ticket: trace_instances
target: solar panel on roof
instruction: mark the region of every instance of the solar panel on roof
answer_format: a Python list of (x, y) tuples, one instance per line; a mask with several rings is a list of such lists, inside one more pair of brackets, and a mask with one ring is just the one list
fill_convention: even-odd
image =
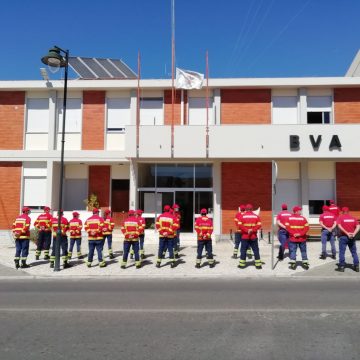
[(81, 58), (86, 65), (96, 74), (98, 78), (108, 79), (113, 77), (107, 73), (94, 59), (90, 58)]
[(118, 78), (123, 79), (127, 77), (115, 67), (109, 60), (110, 59), (97, 59), (102, 66), (114, 76), (114, 78)]
[(93, 58), (71, 57), (69, 59), (69, 64), (74, 71), (78, 74), (80, 78), (85, 79), (135, 79), (137, 76), (127, 65), (120, 60), (115, 59)]
[(81, 78), (86, 79), (96, 79), (96, 76), (82, 63), (79, 59), (74, 57), (70, 57), (69, 60), (69, 64), (70, 66)]
[(110, 59), (113, 64), (123, 73), (124, 73), (126, 77), (131, 78), (137, 77), (136, 76), (136, 74), (126, 65), (120, 60), (114, 59)]

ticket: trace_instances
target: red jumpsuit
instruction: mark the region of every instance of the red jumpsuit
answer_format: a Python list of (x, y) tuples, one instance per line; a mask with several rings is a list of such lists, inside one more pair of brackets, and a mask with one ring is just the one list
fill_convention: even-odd
[(200, 265), (202, 257), (203, 248), (205, 247), (206, 252), (209, 265), (214, 264), (214, 261), (212, 251), (212, 244), (211, 235), (213, 231), (213, 220), (205, 215), (202, 215), (196, 219), (195, 224), (195, 230), (197, 233), (197, 257), (196, 264)]
[(178, 219), (174, 215), (169, 212), (165, 212), (158, 216), (156, 223), (156, 228), (159, 233), (159, 249), (158, 253), (157, 266), (160, 266), (161, 261), (164, 252), (165, 253), (167, 249), (169, 252), (169, 257), (173, 265), (175, 263), (174, 252), (174, 246), (173, 242), (176, 235), (176, 232), (179, 227)]
[[(67, 263), (68, 259), (68, 245), (67, 232), (69, 229), (69, 225), (68, 221), (65, 217), (61, 216), (61, 230), (60, 245), (62, 256), (62, 258), (64, 262), (64, 264)], [(58, 228), (58, 217), (52, 217), (51, 221), (53, 240), (52, 250), (50, 258), (50, 263), (54, 263), (55, 261), (55, 249), (56, 239)]]
[(77, 246), (77, 256), (80, 257), (81, 255), (81, 238), (82, 222), (80, 218), (74, 217), (74, 218), (70, 220), (69, 224), (70, 244), (68, 255), (70, 259), (72, 256), (73, 249), (75, 242)]
[(130, 250), (132, 248), (134, 252), (135, 260), (135, 264), (138, 269), (141, 265), (140, 261), (139, 250), (139, 237), (141, 229), (139, 222), (137, 217), (130, 215), (124, 222), (121, 228), (122, 233), (123, 233), (125, 238), (123, 248), (123, 258), (121, 266), (125, 268)]

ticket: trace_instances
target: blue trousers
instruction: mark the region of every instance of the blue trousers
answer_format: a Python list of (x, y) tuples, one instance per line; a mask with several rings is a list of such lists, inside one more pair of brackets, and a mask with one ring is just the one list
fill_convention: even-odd
[[(64, 261), (67, 261), (68, 253), (68, 239), (66, 235), (61, 235), (60, 242), (61, 255)], [(55, 250), (56, 236), (54, 236), (53, 239), (51, 255), (50, 260), (51, 262), (55, 261)]]
[(102, 240), (89, 240), (88, 242), (89, 246), (88, 261), (90, 264), (93, 260), (93, 259), (95, 248), (96, 248), (99, 263), (103, 262), (102, 252), (103, 248), (103, 245), (104, 241)]
[(327, 241), (330, 241), (332, 255), (336, 255), (335, 239), (334, 232), (331, 232), (326, 229), (322, 229), (321, 236), (322, 250), (322, 254), (325, 255), (327, 254), (326, 248), (327, 244)]
[(210, 264), (214, 263), (212, 251), (212, 240), (198, 240), (197, 243), (197, 259), (196, 263), (200, 264), (201, 262), (203, 249), (205, 248), (205, 250), (207, 254), (207, 259), (209, 260), (209, 264)]
[(346, 236), (340, 236), (339, 241), (339, 266), (345, 266), (345, 256), (346, 248), (349, 247), (349, 249), (353, 258), (354, 265), (359, 265), (359, 259), (357, 254), (356, 243), (355, 239), (350, 239)]
[(112, 247), (112, 234), (107, 234), (109, 235), (104, 235), (104, 244), (107, 239), (107, 241), (109, 254), (111, 254), (113, 252)]
[(139, 236), (139, 240), (140, 250), (144, 250), (144, 242), (145, 234), (140, 234)]
[(126, 264), (131, 247), (134, 252), (135, 260), (135, 262), (139, 262), (140, 261), (139, 252), (139, 241), (126, 241), (125, 239), (123, 246), (123, 264)]
[(247, 248), (251, 248), (253, 251), (256, 263), (256, 260), (260, 260), (260, 256), (258, 244), (258, 240), (257, 238), (253, 240), (242, 239), (241, 241), (240, 254), (240, 260), (245, 261), (246, 259)]
[(36, 255), (40, 255), (41, 251), (44, 250), (48, 253), (50, 248), (51, 242), (51, 232), (49, 231), (39, 231), (38, 236), (37, 242), (37, 246)]
[(237, 232), (235, 232), (235, 239), (234, 252), (234, 254), (236, 249), (236, 253), (237, 255), (237, 251), (239, 248), (241, 240), (241, 233)]
[(160, 237), (159, 240), (159, 246), (158, 257), (157, 262), (160, 263), (162, 258), (163, 252), (169, 251), (169, 258), (174, 261), (175, 261), (173, 247), (173, 238), (164, 237)]
[(15, 240), (16, 251), (15, 254), (15, 260), (26, 260), (29, 252), (29, 239), (19, 239)]
[(69, 252), (72, 253), (73, 251), (74, 245), (76, 242), (77, 252), (78, 253), (82, 252), (81, 251), (81, 238), (71, 238), (70, 241)]
[(278, 230), (278, 238), (280, 243), (280, 247), (279, 251), (280, 255), (283, 255), (285, 250), (286, 243), (288, 243), (289, 237), (289, 233), (284, 229), (282, 228)]
[(297, 248), (299, 247), (301, 252), (302, 260), (303, 263), (307, 263), (308, 262), (307, 251), (307, 246), (305, 241), (303, 242), (295, 242), (289, 241), (289, 242), (290, 262), (292, 263), (296, 262), (296, 256)]

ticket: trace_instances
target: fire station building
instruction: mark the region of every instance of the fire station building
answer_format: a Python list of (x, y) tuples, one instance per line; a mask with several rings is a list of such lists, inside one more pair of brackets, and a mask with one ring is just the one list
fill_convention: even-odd
[[(234, 215), (240, 204), (252, 203), (259, 210), (265, 232), (271, 228), (272, 211), (278, 212), (284, 201), (291, 207), (300, 204), (303, 208), (303, 214), (315, 223), (326, 200), (333, 199), (341, 206), (348, 206), (356, 216), (360, 216), (360, 79), (356, 59), (345, 77), (277, 78), (247, 78), (209, 79), (209, 90), (176, 90), (173, 118), (171, 79), (140, 80), (140, 97), (137, 79), (83, 79), (69, 80), (66, 119), (64, 190), (63, 211), (86, 211), (85, 199), (91, 194), (97, 195), (101, 208), (111, 208), (117, 221), (130, 208), (142, 208), (150, 229), (164, 204), (178, 203), (183, 212), (182, 232), (193, 232), (194, 220), (201, 208), (207, 208), (214, 218), (214, 232), (217, 237), (228, 235), (233, 226)], [(23, 205), (30, 206), (35, 216), (45, 205), (57, 210), (60, 176), (60, 141), (62, 118), (63, 81), (38, 80), (34, 81), (0, 81), (0, 229), (8, 229)], [(137, 110), (139, 106), (139, 123), (137, 127)], [(209, 127), (207, 127), (207, 102)]]

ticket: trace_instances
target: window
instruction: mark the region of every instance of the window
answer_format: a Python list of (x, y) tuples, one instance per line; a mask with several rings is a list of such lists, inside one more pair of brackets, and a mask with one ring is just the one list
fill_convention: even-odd
[(298, 100), (297, 96), (273, 96), (272, 101), (273, 106), (272, 119), (273, 124), (298, 124)]
[(27, 120), (26, 133), (47, 133), (49, 128), (49, 98), (42, 98), (40, 99), (27, 99)]
[(193, 164), (189, 165), (181, 164), (168, 164), (164, 165), (160, 164), (157, 167), (157, 187), (192, 188), (194, 187), (194, 169)]
[(195, 164), (195, 187), (198, 188), (208, 188), (213, 186), (212, 183), (212, 165), (210, 164)]
[(85, 210), (86, 206), (84, 200), (88, 198), (88, 178), (84, 179), (65, 179), (64, 194), (64, 211)]
[(25, 177), (24, 180), (24, 199), (23, 204), (33, 209), (39, 209), (43, 208), (46, 204), (46, 177)]
[(147, 188), (151, 187), (155, 187), (155, 170), (156, 165), (154, 164), (139, 164), (138, 169), (138, 187), (147, 187)]
[(125, 126), (131, 124), (130, 98), (107, 98), (107, 132), (125, 132)]
[(327, 200), (334, 198), (335, 192), (335, 182), (332, 178), (327, 180), (309, 180), (309, 211), (310, 215), (317, 215), (322, 213), (322, 206), (325, 205)]
[(203, 192), (195, 192), (195, 214), (200, 214), (201, 209), (203, 208), (207, 209), (208, 213), (212, 213), (213, 209), (212, 210), (213, 202), (213, 194), (214, 193), (205, 191)]
[[(188, 125), (206, 125), (206, 97), (189, 97), (189, 110)], [(213, 98), (209, 98), (208, 112), (209, 120), (209, 125), (214, 125)]]
[(163, 125), (163, 98), (157, 98), (150, 97), (146, 98), (140, 98), (140, 125)]
[[(65, 127), (65, 133), (80, 133), (82, 124), (81, 99), (69, 98), (71, 99), (67, 99)], [(63, 99), (59, 99), (57, 104), (58, 120), (58, 132), (61, 133), (62, 131), (63, 109)]]
[(331, 120), (332, 102), (332, 97), (328, 96), (307, 96), (307, 124), (330, 124)]

